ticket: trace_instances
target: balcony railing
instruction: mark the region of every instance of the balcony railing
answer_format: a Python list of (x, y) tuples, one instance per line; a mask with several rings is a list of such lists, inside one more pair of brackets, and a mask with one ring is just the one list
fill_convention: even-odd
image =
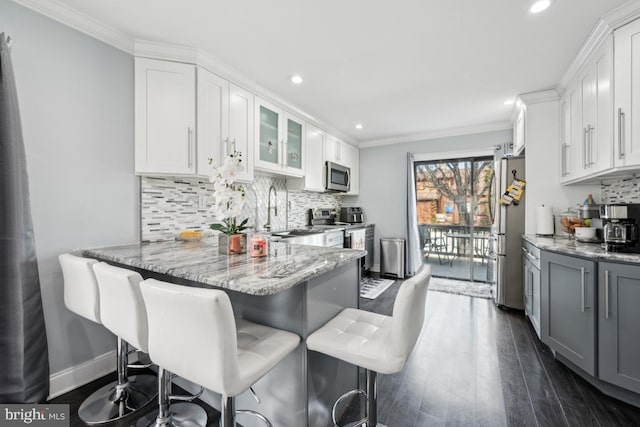
[[(431, 254), (435, 254), (445, 259), (449, 264), (456, 257), (473, 255), (473, 258), (479, 258), (484, 261), (490, 256), (491, 242), (490, 236), (491, 232), (491, 226), (474, 226), (473, 237), (471, 234), (471, 227), (464, 225), (442, 224), (419, 224), (420, 241), (422, 242), (424, 255), (425, 257)], [(468, 244), (471, 239), (473, 241), (472, 245)], [(473, 252), (470, 251), (472, 246)]]

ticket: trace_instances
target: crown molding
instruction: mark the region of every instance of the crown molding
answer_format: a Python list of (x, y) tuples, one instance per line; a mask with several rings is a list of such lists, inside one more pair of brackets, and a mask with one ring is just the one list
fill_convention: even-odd
[(380, 146), (429, 140), (433, 139), (482, 133), (512, 129), (512, 124), (508, 121), (500, 121), (486, 124), (455, 128), (438, 130), (421, 133), (362, 142), (357, 146), (360, 148), (367, 148)]
[(83, 33), (125, 52), (133, 54), (134, 46), (134, 41), (132, 37), (85, 14), (55, 0), (12, 0), (16, 3)]
[(325, 123), (252, 80), (243, 75), (240, 71), (223, 62), (214, 56), (200, 49), (186, 46), (168, 44), (159, 42), (144, 40), (135, 40), (134, 51), (135, 56), (189, 63), (195, 64), (229, 81), (278, 106), (299, 116), (316, 127), (332, 134), (344, 141), (353, 145), (358, 145), (354, 140), (337, 129)]
[(554, 89), (525, 93), (517, 95), (510, 117), (511, 122), (515, 122), (518, 115), (520, 111), (522, 106), (524, 106), (553, 101), (556, 101), (560, 99), (558, 92)]
[(614, 30), (640, 17), (640, 0), (631, 0), (614, 9), (601, 17), (605, 23)]
[(601, 17), (581, 47), (578, 53), (560, 80), (557, 85), (557, 93), (563, 93), (569, 85), (571, 80), (588, 61), (591, 56), (606, 40), (616, 29), (640, 17), (640, 0), (631, 0), (609, 12)]

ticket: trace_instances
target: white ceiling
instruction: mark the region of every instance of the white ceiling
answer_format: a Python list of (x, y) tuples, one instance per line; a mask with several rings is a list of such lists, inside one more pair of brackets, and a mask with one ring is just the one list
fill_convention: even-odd
[[(504, 101), (522, 93), (554, 88), (601, 16), (627, 0), (556, 0), (548, 10), (535, 16), (527, 11), (533, 0), (385, 0), (246, 0), (224, 1), (200, 0), (58, 0), (63, 3), (135, 38), (198, 47), (320, 120), (338, 129), (358, 142), (398, 138), (474, 126), (497, 127), (507, 124), (512, 107), (503, 105)], [(304, 77), (303, 85), (293, 86), (288, 78), (296, 72)], [(364, 129), (356, 130), (354, 125), (364, 123)]]

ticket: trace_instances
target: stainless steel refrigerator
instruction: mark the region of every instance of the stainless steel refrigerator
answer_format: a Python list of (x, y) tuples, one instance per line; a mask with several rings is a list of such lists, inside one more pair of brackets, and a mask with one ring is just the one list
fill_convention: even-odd
[(495, 303), (499, 306), (524, 310), (523, 293), (522, 252), (522, 235), (524, 234), (525, 220), (526, 186), (522, 198), (518, 204), (502, 205), (498, 202), (514, 179), (514, 171), (517, 178), (526, 181), (524, 157), (504, 157), (496, 159), (494, 166), (494, 179), (492, 191), (492, 204), (493, 223), (492, 227), (493, 243), (493, 256), (495, 260), (492, 292)]

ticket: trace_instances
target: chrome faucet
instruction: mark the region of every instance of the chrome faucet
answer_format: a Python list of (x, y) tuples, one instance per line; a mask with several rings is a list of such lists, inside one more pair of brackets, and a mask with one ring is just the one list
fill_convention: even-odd
[(275, 198), (274, 206), (273, 208), (274, 212), (274, 216), (277, 216), (277, 192), (274, 186), (272, 184), (269, 189), (268, 198), (268, 205), (267, 222), (264, 226), (267, 232), (271, 230), (271, 193), (273, 189), (273, 191)]

